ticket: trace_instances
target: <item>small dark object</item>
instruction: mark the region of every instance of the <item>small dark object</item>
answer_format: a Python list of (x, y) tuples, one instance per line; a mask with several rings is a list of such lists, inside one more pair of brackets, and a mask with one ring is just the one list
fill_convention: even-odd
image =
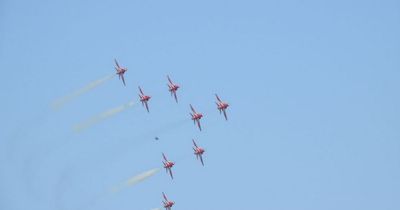
[(159, 138), (157, 137), (155, 137), (155, 140), (159, 140)]

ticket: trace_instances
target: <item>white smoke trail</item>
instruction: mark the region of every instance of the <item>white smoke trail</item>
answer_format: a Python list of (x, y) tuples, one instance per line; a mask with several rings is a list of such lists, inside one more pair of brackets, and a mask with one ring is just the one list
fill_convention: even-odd
[(92, 82), (88, 84), (82, 88), (74, 92), (59, 99), (54, 101), (52, 104), (52, 108), (54, 109), (58, 109), (65, 105), (67, 103), (78, 97), (83, 94), (97, 87), (102, 84), (111, 79), (115, 76), (115, 74), (111, 74), (113, 75), (110, 75)]
[(150, 177), (154, 175), (158, 172), (159, 172), (160, 168), (155, 168), (148, 171), (142, 173), (138, 175), (132, 177), (123, 183), (116, 187), (112, 188), (112, 192), (115, 193), (116, 193), (124, 189), (125, 188), (135, 185), (140, 182), (141, 182)]
[(91, 126), (97, 123), (113, 116), (135, 105), (136, 103), (132, 101), (128, 103), (115, 108), (111, 109), (92, 117), (85, 121), (74, 126), (74, 131), (79, 132), (90, 127)]
[(126, 181), (108, 190), (101, 193), (89, 200), (82, 204), (80, 208), (76, 208), (80, 210), (92, 209), (93, 206), (100, 201), (105, 199), (110, 196), (114, 195), (124, 189), (128, 187), (130, 187), (141, 182), (150, 177), (156, 174), (160, 169), (161, 168), (156, 168), (149, 170), (138, 175), (134, 176), (130, 178)]

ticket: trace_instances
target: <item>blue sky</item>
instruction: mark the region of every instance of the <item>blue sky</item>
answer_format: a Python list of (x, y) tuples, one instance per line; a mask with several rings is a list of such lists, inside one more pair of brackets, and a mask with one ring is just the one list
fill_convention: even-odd
[[(0, 84), (1, 110), (0, 127), (0, 209), (14, 210), (131, 209), (151, 209), (161, 206), (161, 192), (165, 191), (176, 204), (173, 209), (212, 209), (335, 210), (339, 209), (390, 210), (400, 209), (400, 118), (398, 93), (400, 89), (400, 1), (370, 1), (294, 1), (167, 1), (45, 1), (1, 0), (0, 5), (0, 63), (3, 75)], [(142, 106), (136, 106), (79, 134), (72, 132), (72, 126), (88, 117), (138, 98), (138, 84), (152, 97), (149, 115)], [(126, 75), (126, 87), (116, 78), (71, 102), (58, 111), (50, 110), (51, 102), (95, 80), (113, 73), (113, 58), (129, 69)], [(172, 182), (163, 171), (139, 184), (111, 196), (107, 190), (132, 176), (161, 165), (161, 152), (177, 162), (174, 171), (176, 178)], [(204, 131), (199, 132), (188, 119), (189, 102), (205, 115), (203, 121)], [(214, 92), (230, 103), (228, 123), (216, 110)], [(177, 105), (167, 91), (166, 78), (167, 73), (182, 87), (178, 93), (180, 101)], [(195, 159), (191, 147), (192, 137), (206, 149), (204, 167)]]

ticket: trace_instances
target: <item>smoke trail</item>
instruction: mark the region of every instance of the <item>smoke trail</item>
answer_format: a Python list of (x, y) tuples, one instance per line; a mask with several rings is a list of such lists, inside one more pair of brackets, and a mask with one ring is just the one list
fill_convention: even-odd
[(136, 103), (132, 101), (128, 103), (115, 108), (111, 109), (92, 117), (85, 121), (74, 126), (74, 131), (79, 132), (97, 123), (113, 116), (135, 105)]
[(114, 193), (116, 193), (124, 189), (125, 188), (135, 185), (140, 182), (141, 182), (150, 177), (154, 175), (158, 172), (159, 172), (160, 168), (155, 168), (148, 171), (142, 173), (138, 175), (132, 177), (123, 183), (118, 186), (114, 187), (111, 191)]
[(52, 104), (52, 108), (54, 109), (58, 109), (65, 105), (67, 103), (71, 101), (81, 95), (97, 87), (102, 84), (111, 79), (115, 76), (115, 74), (111, 74), (113, 75), (110, 75), (92, 82), (80, 89), (74, 92), (59, 99), (54, 101)]
[(100, 201), (105, 199), (110, 196), (112, 196), (124, 189), (131, 186), (143, 181), (148, 178), (156, 174), (160, 169), (161, 168), (155, 168), (148, 171), (142, 173), (138, 175), (132, 177), (126, 181), (114, 187), (109, 190), (100, 193), (91, 199), (88, 200), (84, 203), (78, 208), (76, 208), (80, 210), (87, 209), (92, 209), (93, 206)]

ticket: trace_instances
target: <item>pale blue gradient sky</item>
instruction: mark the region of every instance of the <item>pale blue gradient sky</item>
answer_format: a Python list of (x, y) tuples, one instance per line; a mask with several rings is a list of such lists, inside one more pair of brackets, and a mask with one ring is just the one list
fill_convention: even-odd
[[(400, 209), (400, 96), (400, 2), (396, 0), (276, 1), (161, 1), (157, 0), (137, 1), (43, 1), (1, 0), (0, 5), (0, 64), (2, 71), (0, 86), (1, 107), (0, 130), (0, 210), (65, 210), (150, 209), (160, 206), (162, 190), (177, 203), (173, 209), (208, 210), (232, 209), (311, 210), (395, 210)], [(97, 113), (137, 99), (138, 84), (152, 97), (149, 115), (141, 106), (137, 106), (80, 134), (72, 133), (73, 125)], [(126, 88), (116, 78), (72, 102), (56, 113), (48, 105), (54, 100), (92, 81), (113, 73), (113, 58), (130, 69), (126, 75)], [(109, 188), (134, 175), (161, 165), (161, 151), (177, 162), (174, 172), (177, 179), (171, 181), (164, 171), (138, 185), (111, 196), (105, 193)], [(189, 117), (189, 102), (205, 114), (202, 133), (189, 121), (180, 122)], [(180, 103), (176, 105), (166, 89), (166, 73), (182, 86), (179, 95)], [(231, 103), (226, 123), (215, 108), (213, 93), (219, 93), (221, 98)], [(206, 149), (204, 169), (192, 154), (191, 137)], [(161, 138), (157, 143), (153, 139), (156, 135)]]

